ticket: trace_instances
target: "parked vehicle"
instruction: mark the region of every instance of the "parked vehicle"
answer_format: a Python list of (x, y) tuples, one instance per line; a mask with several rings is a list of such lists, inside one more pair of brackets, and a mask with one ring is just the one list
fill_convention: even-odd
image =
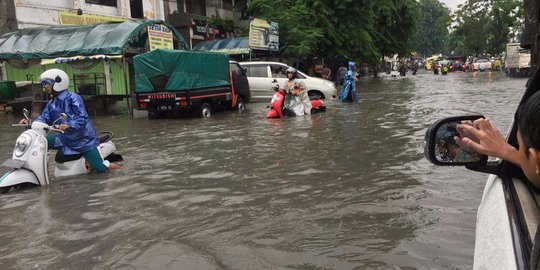
[(251, 97), (248, 80), (244, 71), (237, 62), (229, 61), (229, 57), (225, 54), (193, 51), (156, 50), (133, 57), (133, 61), (135, 73), (137, 107), (142, 110), (147, 110), (150, 118), (182, 113), (194, 113), (207, 118), (217, 109), (233, 109), (244, 110)]
[(525, 77), (529, 76), (531, 68), (530, 62), (531, 60), (531, 55), (530, 50), (525, 49), (520, 47), (520, 43), (508, 43), (506, 50), (505, 71), (507, 75), (514, 77)]
[[(537, 234), (539, 229), (540, 217), (540, 190), (527, 180), (520, 168), (504, 160), (488, 161), (486, 156), (465, 151), (455, 141), (455, 136), (459, 136), (455, 126), (465, 120), (475, 120), (484, 116), (478, 115), (469, 115), (471, 116), (452, 117), (439, 120), (430, 127), (426, 133), (425, 156), (431, 163), (442, 166), (463, 166), (470, 170), (489, 174), (478, 211), (476, 225), (476, 236), (473, 269), (539, 269), (540, 243), (540, 238)], [(540, 90), (540, 72), (536, 72), (535, 76), (527, 88), (520, 103), (522, 103), (534, 93)], [(509, 144), (517, 147), (517, 124), (513, 123), (507, 138)], [(471, 173), (471, 177), (477, 175)], [(511, 113), (510, 118), (515, 115)]]
[(479, 58), (473, 61), (473, 71), (486, 71), (491, 70), (491, 62), (486, 58)]
[[(285, 71), (290, 67), (285, 64), (277, 62), (265, 62), (255, 61), (253, 62), (240, 62), (239, 64), (245, 69), (251, 90), (251, 94), (253, 101), (262, 101), (266, 102), (271, 99), (274, 93), (272, 90), (272, 82), (274, 79), (285, 81), (287, 78)], [(310, 99), (327, 99), (336, 98), (337, 94), (337, 90), (333, 82), (323, 79), (309, 76), (299, 71), (298, 72), (298, 79), (305, 83)]]
[[(60, 118), (55, 121), (52, 126), (38, 121), (32, 122), (27, 110), (24, 110), (24, 115), (28, 121), (29, 125), (19, 124), (15, 124), (11, 126), (20, 126), (28, 128), (17, 138), (12, 157), (6, 161), (1, 165), (12, 169), (0, 178), (0, 190), (4, 191), (8, 191), (13, 188), (17, 188), (27, 186), (45, 186), (49, 184), (48, 167), (48, 145), (46, 137), (48, 132), (64, 132), (56, 128), (55, 123), (67, 119), (67, 114), (62, 114)], [(56, 163), (54, 174), (55, 178), (75, 176), (88, 173), (84, 158), (82, 154), (74, 155), (64, 155), (61, 148), (57, 153), (55, 159)], [(110, 161), (120, 161), (122, 157), (113, 153), (117, 149), (111, 139), (113, 134), (109, 132), (104, 132), (99, 135), (100, 143), (98, 149), (102, 157)]]

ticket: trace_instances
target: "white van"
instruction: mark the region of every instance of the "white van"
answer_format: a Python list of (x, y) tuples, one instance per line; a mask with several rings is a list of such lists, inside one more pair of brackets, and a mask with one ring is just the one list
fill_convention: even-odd
[[(277, 62), (271, 62), (255, 61), (253, 62), (240, 62), (239, 64), (245, 69), (248, 79), (251, 91), (251, 98), (253, 102), (259, 101), (268, 102), (270, 101), (274, 93), (271, 86), (273, 80), (276, 79), (279, 84), (283, 84), (287, 78), (286, 71), (289, 66), (283, 63)], [(311, 99), (329, 99), (336, 98), (337, 94), (337, 90), (333, 82), (323, 79), (309, 76), (299, 71), (298, 72), (298, 78), (304, 82), (309, 95)]]

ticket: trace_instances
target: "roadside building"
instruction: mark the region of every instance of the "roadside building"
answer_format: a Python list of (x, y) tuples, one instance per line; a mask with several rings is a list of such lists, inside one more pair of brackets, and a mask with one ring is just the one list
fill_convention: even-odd
[[(173, 49), (190, 49), (200, 42), (234, 37), (234, 20), (240, 18), (240, 13), (235, 11), (235, 0), (171, 0), (167, 1), (143, 0), (9, 0), (0, 2), (0, 80), (5, 81), (15, 81), (17, 86), (29, 86), (29, 88), (39, 88), (38, 75), (47, 68), (56, 67), (66, 70), (71, 80), (70, 90), (87, 96), (88, 100), (120, 100), (130, 96), (133, 92), (132, 64), (131, 60), (134, 55), (158, 48)], [(102, 23), (115, 22), (119, 25), (117, 29), (125, 29), (126, 33), (110, 38), (105, 38), (103, 42), (114, 41), (117, 50), (109, 53), (101, 44), (93, 43), (84, 36), (77, 35), (79, 30), (92, 37), (92, 31), (98, 31), (104, 35), (112, 34), (103, 28), (110, 28)], [(158, 41), (152, 41), (150, 37), (153, 32)], [(127, 40), (116, 40), (115, 37), (125, 37)], [(96, 24), (96, 30), (87, 28)], [(46, 40), (40, 41), (40, 37), (47, 37)], [(153, 21), (145, 24), (144, 20)], [(42, 47), (45, 43), (50, 47)], [(166, 39), (160, 39), (164, 34)], [(211, 22), (219, 24), (214, 26)], [(20, 98), (31, 98), (26, 96)]]
[[(42, 27), (60, 25), (87, 25), (112, 21), (124, 21), (131, 18), (141, 19), (145, 18), (150, 19), (165, 19), (162, 1), (126, 0), (74, 0), (70, 1), (62, 0), (7, 0), (5, 1), (0, 1), (0, 34), (33, 27)], [(0, 80), (8, 80), (4, 63), (0, 63)]]
[(57, 0), (10, 0), (0, 2), (0, 26), (4, 25), (0, 33), (0, 60), (2, 80), (13, 81), (17, 87), (14, 94), (15, 100), (4, 100), (9, 106), (27, 106), (30, 102), (33, 108), (39, 108), (40, 98), (39, 74), (48, 68), (60, 68), (66, 71), (70, 78), (70, 90), (82, 94), (89, 103), (93, 103), (98, 110), (107, 109), (118, 101), (130, 97), (133, 90), (132, 66), (131, 59), (134, 55), (157, 48), (182, 49), (189, 49), (182, 36), (171, 26), (162, 21), (164, 14), (162, 1), (125, 0), (77, 0), (73, 1)]
[(194, 48), (200, 43), (206, 41), (232, 38), (237, 36), (235, 25), (236, 25), (241, 15), (239, 7), (245, 5), (246, 0), (170, 0), (164, 1), (165, 20), (175, 27), (185, 38), (190, 47)]

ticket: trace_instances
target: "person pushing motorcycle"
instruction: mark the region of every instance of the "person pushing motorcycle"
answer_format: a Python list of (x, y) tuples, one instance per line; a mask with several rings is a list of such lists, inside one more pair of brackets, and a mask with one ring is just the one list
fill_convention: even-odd
[(304, 82), (297, 79), (297, 69), (290, 67), (286, 70), (287, 80), (284, 84), (283, 90), (287, 93), (285, 100), (285, 106), (288, 110), (289, 113), (294, 115), (299, 116), (306, 114), (311, 114), (311, 105), (310, 101)]
[[(46, 136), (50, 148), (61, 149), (64, 155), (73, 155), (82, 154), (90, 166), (98, 172), (106, 172), (107, 170), (120, 168), (119, 166), (102, 158), (98, 149), (99, 143), (99, 139), (87, 112), (82, 98), (77, 94), (68, 91), (69, 81), (68, 75), (63, 71), (59, 69), (48, 69), (40, 75), (40, 80), (42, 85), (46, 91), (52, 98), (36, 121), (45, 123), (52, 126), (56, 120), (61, 118), (61, 114), (64, 113), (68, 116), (57, 128), (65, 132), (63, 133)], [(27, 119), (21, 119), (20, 124), (28, 124)]]

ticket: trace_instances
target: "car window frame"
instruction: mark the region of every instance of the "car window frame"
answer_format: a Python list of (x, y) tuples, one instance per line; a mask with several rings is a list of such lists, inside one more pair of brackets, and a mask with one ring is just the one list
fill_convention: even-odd
[[(247, 66), (248, 71), (247, 76), (253, 78), (270, 78), (268, 77), (269, 69), (268, 64), (254, 64), (252, 65), (245, 65), (246, 68)], [(251, 69), (254, 67), (258, 68), (265, 67), (266, 69), (266, 77), (254, 76), (251, 75)]]
[[(283, 79), (287, 79), (287, 76), (286, 71), (288, 67), (289, 66), (278, 64), (269, 64), (268, 66), (270, 70), (270, 73), (272, 78)], [(272, 72), (273, 66), (278, 67), (284, 70), (281, 74), (284, 76), (282, 77), (278, 77), (273, 75), (276, 74)]]
[[(235, 62), (231, 63), (230, 64), (230, 68), (233, 75), (241, 76), (241, 75), (245, 74), (244, 69), (237, 63), (233, 63)], [(234, 67), (232, 66), (236, 67), (237, 70), (238, 68), (239, 73), (235, 74), (235, 73), (232, 67)]]
[(305, 76), (305, 74), (301, 72), (297, 72), (297, 79), (306, 79), (308, 78), (306, 74)]
[[(500, 172), (498, 175), (502, 182), (504, 189), (506, 205), (511, 229), (512, 238), (514, 242), (514, 250), (516, 258), (516, 263), (523, 267), (517, 267), (527, 269), (530, 264), (530, 259), (534, 243), (527, 231), (527, 222), (523, 214), (514, 182), (515, 178), (522, 180), (529, 188), (533, 192), (539, 192), (538, 188), (531, 186), (533, 185), (525, 176), (522, 169), (515, 165), (502, 159), (499, 165)], [(525, 92), (518, 105), (518, 108), (535, 93), (540, 90), (540, 73), (538, 69), (529, 80)], [(512, 125), (506, 141), (515, 148), (519, 149), (517, 138), (517, 122), (514, 120)], [(514, 118), (517, 112), (517, 108), (514, 112)]]

